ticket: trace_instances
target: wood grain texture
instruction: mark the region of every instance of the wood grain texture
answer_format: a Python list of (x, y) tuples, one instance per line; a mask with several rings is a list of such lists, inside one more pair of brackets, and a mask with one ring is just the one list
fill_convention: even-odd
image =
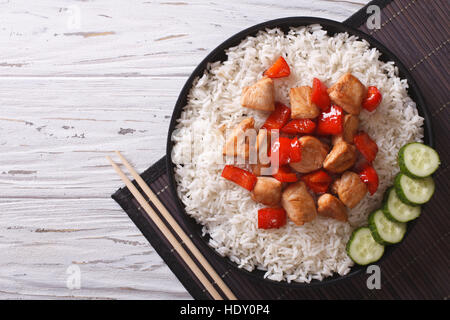
[[(271, 19), (289, 16), (317, 16), (342, 21), (368, 2), (364, 0), (318, 1), (299, 0), (285, 1), (116, 1), (67, 1), (43, 0), (38, 2), (0, 0), (0, 284), (0, 298), (51, 299), (59, 298), (112, 299), (190, 299), (189, 295), (137, 229), (109, 195), (123, 184), (104, 158), (114, 150), (120, 150), (140, 172), (164, 155), (167, 129), (174, 104), (180, 90), (189, 75), (206, 54), (228, 37), (249, 26)], [(71, 265), (78, 265), (81, 271), (81, 289), (71, 290), (66, 287), (66, 270)]]

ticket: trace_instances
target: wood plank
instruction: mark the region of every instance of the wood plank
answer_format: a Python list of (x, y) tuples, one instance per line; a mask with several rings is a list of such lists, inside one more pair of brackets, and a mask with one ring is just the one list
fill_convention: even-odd
[[(110, 299), (117, 298), (138, 299), (189, 299), (189, 295), (132, 223), (112, 200), (106, 199), (0, 199), (0, 259), (1, 263), (0, 274), (0, 297), (5, 298), (30, 298), (34, 299), (59, 298), (93, 298)], [(67, 269), (72, 265), (79, 266), (81, 273), (81, 288), (77, 290), (69, 290), (66, 283), (68, 278)]]
[(183, 83), (183, 79), (149, 78), (142, 79), (100, 78), (65, 79), (11, 79), (7, 80), (3, 78), (0, 82), (2, 93), (2, 111), (0, 117), (0, 151), (2, 155), (0, 162), (0, 198), (21, 197), (71, 197), (107, 197), (122, 184), (104, 157), (117, 149), (124, 152), (131, 159), (138, 170), (142, 171), (165, 154), (167, 132), (174, 101)]
[[(249, 26), (271, 19), (289, 16), (319, 16), (342, 21), (363, 6), (367, 0), (275, 1), (234, 0), (228, 1), (139, 1), (99, 0), (93, 1), (44, 0), (37, 2), (0, 1), (0, 14), (0, 159), (0, 298), (51, 299), (85, 298), (90, 299), (190, 299), (189, 295), (136, 228), (109, 195), (122, 184), (104, 158), (114, 150), (121, 150), (138, 170), (142, 171), (164, 155), (168, 124), (178, 94), (188, 76), (205, 55), (228, 37)], [(66, 269), (71, 265), (79, 266), (81, 271), (81, 290), (68, 290)]]
[(9, 48), (0, 56), (0, 76), (187, 76), (206, 54), (227, 38), (245, 28), (264, 21), (287, 16), (319, 16), (341, 21), (359, 9), (366, 1), (289, 1), (275, 2), (266, 0), (262, 1), (189, 1), (185, 2), (157, 1), (138, 1), (130, 2), (101, 0), (80, 2), (45, 0), (30, 5), (26, 2), (13, 4), (8, 2), (0, 3), (0, 19), (2, 23), (0, 30), (0, 46)]

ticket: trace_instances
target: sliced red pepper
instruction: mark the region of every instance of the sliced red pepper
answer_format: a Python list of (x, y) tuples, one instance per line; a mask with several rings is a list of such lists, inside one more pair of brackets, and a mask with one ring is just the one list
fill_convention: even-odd
[(273, 129), (277, 129), (278, 130), (282, 128), (289, 120), (291, 116), (291, 109), (283, 104), (276, 101), (275, 105), (275, 109), (269, 116), (264, 124), (261, 128), (266, 129), (269, 131)]
[(376, 109), (381, 102), (382, 100), (382, 96), (377, 87), (373, 86), (369, 86), (367, 91), (367, 95), (363, 101), (362, 103), (362, 107), (370, 112), (371, 112)]
[(290, 75), (290, 70), (289, 66), (285, 60), (281, 55), (270, 68), (265, 71), (263, 75), (268, 77), (271, 78), (277, 78), (286, 77)]
[(316, 132), (320, 135), (337, 135), (342, 133), (343, 129), (344, 113), (341, 107), (336, 105), (332, 105), (329, 109), (321, 113), (318, 119)]
[(260, 229), (264, 229), (279, 228), (285, 225), (286, 223), (286, 211), (282, 208), (265, 208), (258, 210), (258, 228)]
[(278, 171), (274, 174), (273, 173), (273, 177), (282, 182), (297, 182), (298, 180), (296, 173), (292, 172), (292, 171), (289, 166), (282, 166), (284, 167), (279, 167)]
[(280, 137), (274, 142), (273, 142), (270, 154), (272, 165), (278, 163), (278, 166), (282, 166), (289, 163), (295, 162), (299, 162), (301, 159), (301, 146), (297, 138), (292, 139), (285, 137)]
[(314, 172), (305, 175), (300, 178), (307, 186), (310, 189), (316, 193), (325, 193), (328, 189), (329, 185), (331, 184), (332, 180), (331, 176), (326, 173), (325, 171), (321, 170)]
[(372, 195), (377, 191), (379, 183), (379, 179), (376, 171), (370, 164), (366, 163), (363, 167), (363, 168), (360, 172), (360, 178), (363, 182), (367, 184), (368, 190), (371, 195)]
[(329, 107), (331, 103), (327, 90), (327, 88), (318, 78), (314, 78), (313, 81), (311, 100), (316, 106), (323, 110), (327, 110)]
[(289, 160), (289, 163), (300, 162), (301, 160), (301, 145), (298, 139), (297, 138), (293, 138), (291, 141), (291, 148)]
[(276, 141), (272, 143), (271, 154), (271, 162), (274, 164), (278, 163), (278, 167), (286, 164), (289, 163), (290, 159), (291, 149), (291, 139), (290, 139), (286, 137), (279, 137)]
[(251, 173), (243, 169), (230, 165), (226, 165), (223, 170), (221, 176), (233, 182), (250, 191), (252, 191), (256, 183), (257, 179), (257, 177)]
[(362, 131), (360, 132), (354, 136), (354, 140), (353, 141), (356, 147), (366, 160), (371, 163), (375, 158), (378, 151), (378, 149), (377, 145), (370, 137), (366, 132)]
[(316, 123), (309, 119), (294, 119), (287, 123), (281, 130), (282, 133), (291, 134), (298, 134), (302, 133), (305, 134), (312, 133), (314, 132), (316, 127)]

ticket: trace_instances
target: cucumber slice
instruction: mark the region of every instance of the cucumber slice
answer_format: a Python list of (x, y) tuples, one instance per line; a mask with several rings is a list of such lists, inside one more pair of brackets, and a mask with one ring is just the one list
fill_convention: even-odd
[(393, 222), (386, 217), (381, 209), (380, 209), (373, 212), (369, 217), (369, 227), (373, 237), (375, 241), (380, 244), (385, 245), (394, 244), (400, 242), (403, 238), (406, 232), (406, 223)]
[(435, 189), (435, 185), (432, 177), (430, 177), (419, 179), (411, 178), (406, 175), (400, 172), (396, 177), (394, 183), (395, 190), (400, 200), (406, 204), (413, 206), (421, 205), (429, 201), (433, 194)]
[(361, 227), (354, 230), (347, 244), (346, 249), (347, 253), (352, 260), (356, 263), (360, 265), (366, 265), (378, 261), (382, 256), (384, 252), (384, 246), (376, 242), (372, 236), (370, 229), (367, 227)]
[(407, 222), (416, 219), (420, 215), (421, 211), (421, 206), (411, 206), (404, 203), (399, 199), (396, 192), (394, 187), (390, 187), (386, 192), (386, 193), (382, 209), (383, 212), (389, 220), (396, 222)]
[(424, 178), (429, 176), (435, 172), (438, 168), (440, 164), (440, 159), (438, 153), (432, 148), (426, 145), (417, 142), (413, 142), (405, 145), (399, 150), (398, 157), (398, 161), (401, 172), (402, 172), (411, 177), (416, 178)]

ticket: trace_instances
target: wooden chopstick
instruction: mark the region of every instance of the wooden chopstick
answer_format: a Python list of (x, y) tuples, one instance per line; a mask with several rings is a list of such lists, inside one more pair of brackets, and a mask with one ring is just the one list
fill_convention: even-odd
[(203, 255), (193, 243), (189, 236), (184, 231), (179, 225), (147, 184), (118, 150), (116, 153), (120, 158), (124, 165), (129, 170), (133, 177), (144, 192), (166, 220), (172, 228), (207, 272), (223, 292), (229, 300), (237, 300), (237, 298), (213, 268)]
[(107, 159), (108, 159), (115, 170), (121, 178), (135, 198), (150, 217), (157, 227), (188, 266), (199, 280), (205, 288), (211, 295), (215, 300), (223, 300), (221, 296), (206, 277), (200, 269), (191, 258), (174, 236), (163, 222), (158, 216), (148, 203), (133, 184), (113, 160), (107, 155)]
[[(215, 300), (223, 300), (222, 296), (217, 291), (174, 236), (164, 223), (155, 212), (133, 184), (123, 172), (111, 158), (107, 157), (112, 166), (124, 182), (130, 191), (155, 224), (199, 280), (205, 288)], [(209, 274), (224, 293), (229, 300), (236, 300), (235, 296), (207, 261), (163, 205), (135, 170), (121, 154), (117, 152), (122, 161), (129, 170), (139, 185), (144, 191), (178, 235)]]

